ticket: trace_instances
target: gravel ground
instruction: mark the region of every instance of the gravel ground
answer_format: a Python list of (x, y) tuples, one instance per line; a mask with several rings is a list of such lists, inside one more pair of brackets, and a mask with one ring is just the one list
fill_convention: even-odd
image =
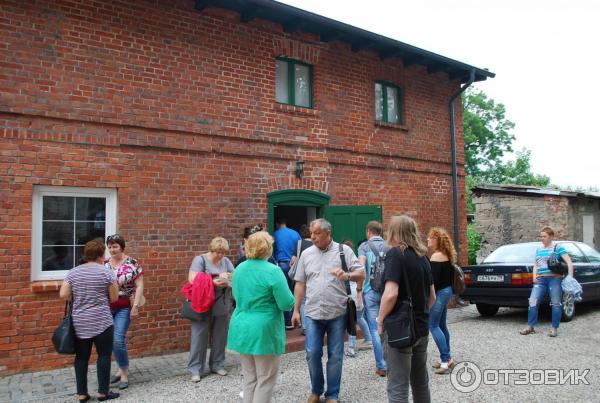
[[(548, 313), (541, 313), (538, 333), (523, 337), (517, 332), (526, 325), (527, 312), (523, 309), (503, 309), (494, 318), (483, 318), (473, 314), (449, 325), (452, 338), (453, 355), (458, 362), (468, 361), (477, 365), (481, 370), (498, 369), (591, 369), (586, 378), (590, 385), (530, 385), (522, 386), (514, 385), (514, 377), (508, 386), (501, 382), (497, 385), (483, 384), (471, 393), (459, 393), (452, 385), (450, 375), (438, 375), (430, 373), (432, 397), (433, 402), (598, 402), (600, 391), (600, 337), (598, 324), (600, 320), (600, 303), (577, 306), (577, 316), (572, 322), (561, 324), (558, 338), (547, 337), (550, 326)], [(140, 384), (133, 384), (123, 394), (120, 402), (240, 402), (239, 395), (242, 385), (242, 378), (239, 368), (234, 366), (227, 377), (211, 375), (196, 384), (191, 383), (188, 376), (178, 376)], [(340, 398), (342, 402), (386, 402), (386, 378), (380, 378), (374, 374), (374, 361), (371, 350), (359, 352), (356, 358), (345, 358)], [(286, 354), (282, 359), (281, 369), (274, 395), (274, 402), (305, 402), (310, 390), (308, 374), (304, 352)], [(438, 358), (437, 351), (430, 337), (429, 362)], [(475, 312), (475, 307), (462, 308)]]

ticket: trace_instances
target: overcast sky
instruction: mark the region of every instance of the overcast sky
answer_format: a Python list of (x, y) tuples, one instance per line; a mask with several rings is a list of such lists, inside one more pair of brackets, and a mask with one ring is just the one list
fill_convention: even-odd
[(279, 0), (285, 3), (359, 27), (496, 73), (496, 78), (474, 85), (496, 101), (505, 104), (508, 119), (515, 122), (516, 149), (525, 147), (532, 150), (533, 172), (548, 175), (553, 183), (563, 186), (600, 188), (600, 131), (598, 121), (600, 114), (600, 2), (593, 0), (518, 0), (491, 1), (479, 0), (371, 0), (367, 2), (352, 0)]

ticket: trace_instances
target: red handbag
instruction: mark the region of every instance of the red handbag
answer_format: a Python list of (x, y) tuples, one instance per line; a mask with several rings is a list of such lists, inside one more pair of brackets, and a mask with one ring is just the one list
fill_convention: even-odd
[(116, 310), (120, 309), (129, 308), (131, 307), (131, 302), (129, 297), (125, 296), (119, 296), (119, 297), (116, 301), (111, 303), (110, 306), (111, 309)]

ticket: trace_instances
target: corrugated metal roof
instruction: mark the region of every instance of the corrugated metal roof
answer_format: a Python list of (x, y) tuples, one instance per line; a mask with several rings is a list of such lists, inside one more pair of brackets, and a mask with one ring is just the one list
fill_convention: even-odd
[(475, 193), (489, 192), (511, 194), (517, 194), (535, 196), (537, 195), (542, 196), (576, 197), (583, 197), (600, 199), (600, 193), (596, 192), (563, 190), (554, 188), (547, 188), (530, 186), (507, 184), (481, 184), (472, 188)]
[(351, 43), (352, 51), (357, 52), (363, 49), (367, 49), (377, 52), (382, 60), (389, 58), (400, 58), (405, 66), (417, 64), (426, 66), (429, 73), (443, 72), (448, 74), (450, 79), (457, 79), (463, 82), (469, 81), (471, 71), (474, 71), (475, 81), (483, 81), (496, 75), (485, 69), (478, 68), (378, 34), (285, 4), (270, 0), (195, 0), (195, 8), (200, 11), (209, 6), (215, 6), (235, 11), (241, 14), (241, 22), (248, 22), (254, 19), (259, 18), (276, 22), (282, 25), (285, 32), (290, 33), (299, 30), (319, 35), (321, 41), (326, 42), (337, 40)]

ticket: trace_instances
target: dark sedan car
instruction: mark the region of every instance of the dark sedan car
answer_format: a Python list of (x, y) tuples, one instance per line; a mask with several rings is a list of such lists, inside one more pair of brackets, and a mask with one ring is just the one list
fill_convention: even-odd
[[(532, 273), (535, 254), (537, 249), (543, 247), (539, 241), (528, 243), (510, 244), (498, 248), (492, 253), (479, 265), (464, 267), (466, 289), (462, 297), (475, 304), (480, 314), (484, 316), (494, 316), (500, 307), (527, 307), (529, 297), (533, 283)], [(556, 243), (564, 247), (568, 253), (574, 265), (574, 276), (583, 288), (583, 301), (600, 299), (600, 253), (583, 243), (570, 241), (557, 241)], [(573, 318), (575, 311), (575, 304), (572, 297), (563, 293), (563, 321), (569, 321)]]

